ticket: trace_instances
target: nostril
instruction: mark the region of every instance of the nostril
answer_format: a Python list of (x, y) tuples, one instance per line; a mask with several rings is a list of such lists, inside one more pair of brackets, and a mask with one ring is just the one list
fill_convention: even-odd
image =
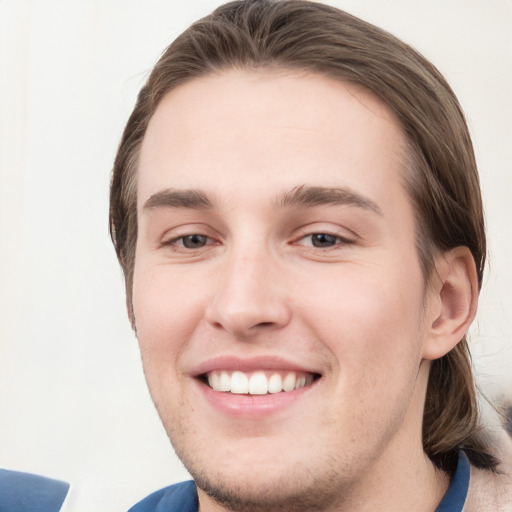
[(262, 322), (257, 324), (253, 327), (270, 327), (274, 325), (274, 323), (272, 322)]

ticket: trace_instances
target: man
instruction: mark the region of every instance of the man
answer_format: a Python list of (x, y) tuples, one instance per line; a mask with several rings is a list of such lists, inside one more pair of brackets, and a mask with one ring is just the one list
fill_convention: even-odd
[(168, 48), (151, 73), (124, 132), (114, 167), (111, 194), (111, 233), (126, 279), (128, 312), (139, 341), (148, 386), (172, 444), (195, 481), (158, 491), (134, 507), (132, 511), (263, 511), (389, 511), (511, 510), (510, 477), (501, 473), (499, 449), (493, 451), (481, 430), (466, 333), (475, 315), (485, 260), (485, 232), (475, 159), (463, 116), (454, 94), (436, 69), (407, 45), (375, 27), (329, 6), (301, 1), (251, 0), (226, 4), (187, 30)]

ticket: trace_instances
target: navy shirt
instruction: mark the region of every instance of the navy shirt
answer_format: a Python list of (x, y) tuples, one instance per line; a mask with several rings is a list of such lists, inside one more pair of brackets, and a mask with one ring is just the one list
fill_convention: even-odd
[(193, 481), (188, 481), (164, 488), (148, 496), (129, 510), (129, 512), (198, 512), (198, 500), (196, 487)]
[(61, 508), (69, 489), (68, 483), (32, 474), (22, 472), (0, 469), (0, 512), (58, 512)]
[(436, 511), (437, 512), (461, 512), (465, 503), (468, 492), (470, 477), (470, 467), (469, 462), (465, 454), (460, 452), (456, 471), (453, 477), (449, 488), (442, 501)]
[[(198, 512), (198, 500), (196, 488), (193, 481), (188, 481), (165, 488), (150, 495), (130, 509), (128, 512)], [(461, 453), (459, 459), (456, 471), (453, 477), (449, 488), (438, 508), (435, 512), (462, 512), (463, 507), (467, 496), (469, 485), (470, 469), (469, 462), (465, 454)]]

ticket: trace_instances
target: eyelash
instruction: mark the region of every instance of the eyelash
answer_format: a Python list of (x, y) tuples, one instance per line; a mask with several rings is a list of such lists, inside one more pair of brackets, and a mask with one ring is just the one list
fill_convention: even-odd
[[(335, 250), (345, 246), (351, 245), (355, 242), (352, 240), (333, 233), (319, 231), (319, 232), (310, 233), (302, 236), (293, 244), (298, 245), (303, 245), (307, 248), (312, 250), (319, 249), (325, 251), (331, 250)], [(324, 246), (314, 246), (314, 237), (323, 237), (329, 240), (330, 245)], [(301, 244), (301, 242), (309, 238), (311, 240), (311, 244)]]
[[(353, 240), (348, 239), (332, 233), (324, 232), (314, 232), (302, 236), (293, 244), (298, 245), (303, 245), (312, 249), (321, 249), (326, 250), (340, 248), (338, 247), (353, 244)], [(193, 233), (171, 239), (162, 243), (163, 246), (171, 247), (175, 250), (179, 250), (178, 248), (192, 251), (196, 249), (201, 249), (209, 245), (213, 245), (211, 237), (197, 233)], [(194, 244), (193, 238), (200, 238), (202, 241), (201, 245), (193, 247), (187, 247), (187, 240), (191, 241)], [(314, 237), (323, 238), (327, 240), (327, 245), (323, 246), (319, 245), (315, 246)], [(299, 243), (309, 238), (311, 241), (311, 245), (301, 244)]]
[[(333, 234), (329, 233), (317, 232), (319, 233), (312, 233), (303, 238), (311, 238), (312, 242), (315, 238), (313, 237), (317, 237), (317, 239), (321, 244), (320, 236), (332, 243), (332, 245), (337, 245), (351, 243), (351, 241), (338, 235)], [(315, 246), (318, 247), (320, 246)]]
[[(163, 242), (162, 245), (168, 247), (172, 247), (175, 251), (179, 248), (187, 250), (201, 249), (207, 245), (213, 245), (207, 242), (213, 240), (209, 237), (198, 233), (193, 233), (191, 234), (183, 235)], [(185, 244), (185, 240), (194, 238), (195, 237), (201, 237), (206, 242), (198, 247), (187, 247)]]

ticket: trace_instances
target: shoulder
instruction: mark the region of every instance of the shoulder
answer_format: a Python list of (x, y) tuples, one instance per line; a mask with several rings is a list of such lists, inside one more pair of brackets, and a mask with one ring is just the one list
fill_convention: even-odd
[(131, 508), (128, 512), (198, 512), (198, 503), (196, 487), (193, 481), (188, 481), (181, 483), (172, 485), (155, 492), (151, 494)]
[(502, 461), (496, 473), (471, 467), (470, 480), (470, 484), (464, 512), (478, 512), (482, 511), (491, 512), (508, 512), (512, 511), (512, 440), (504, 433), (496, 439), (497, 453)]
[(68, 483), (38, 475), (16, 471), (0, 469), (0, 511), (27, 512), (36, 510), (39, 512), (58, 512), (61, 508), (64, 501), (68, 493), (69, 487)]

